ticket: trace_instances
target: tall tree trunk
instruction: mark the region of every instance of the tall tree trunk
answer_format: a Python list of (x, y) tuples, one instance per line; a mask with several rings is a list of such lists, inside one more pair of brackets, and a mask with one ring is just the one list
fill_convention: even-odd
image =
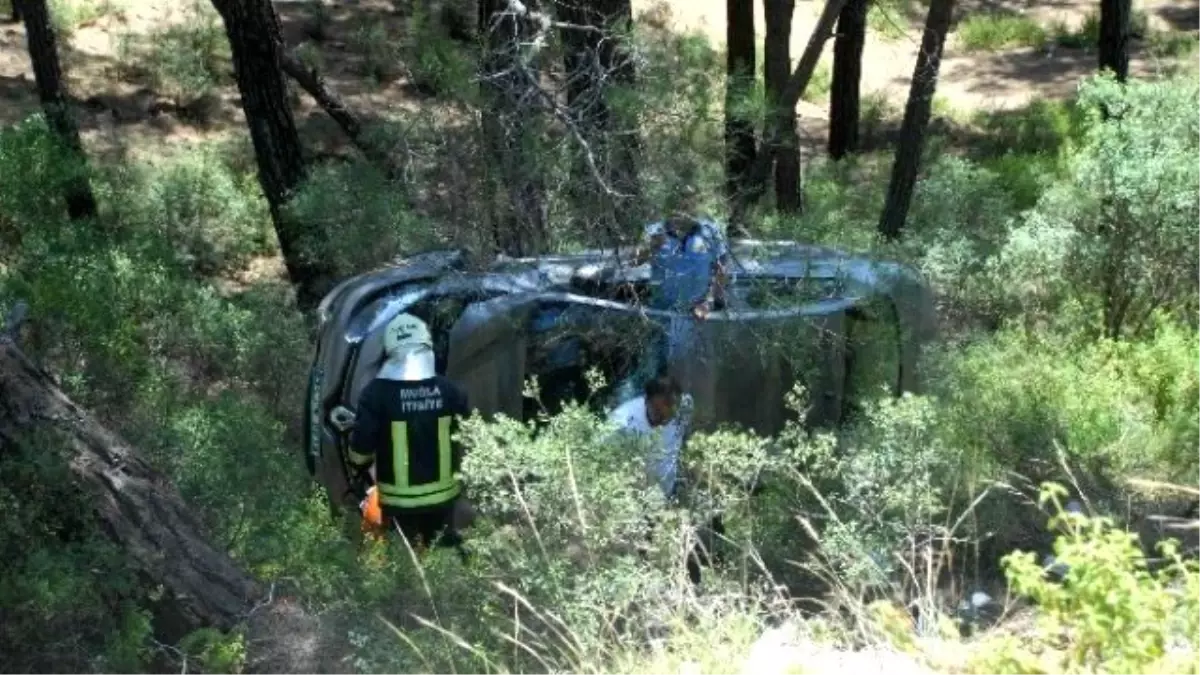
[(914, 71), (885, 203), (878, 226), (879, 232), (888, 242), (898, 240), (904, 227), (915, 184), (934, 97), (945, 38), (950, 26), (953, 10), (953, 0), (932, 0), (928, 11), (922, 43)]
[(21, 4), (22, 0), (10, 0), (10, 21), (13, 23), (18, 23), (22, 21), (21, 8)]
[(802, 198), (800, 149), (795, 117), (795, 105), (788, 107), (781, 98), (791, 72), (790, 39), (795, 0), (764, 0), (765, 31), (764, 50), (764, 81), (769, 112), (764, 127), (769, 127), (776, 118), (780, 135), (778, 144), (773, 150), (775, 157), (775, 189), (777, 210), (786, 213), (799, 213), (802, 209)]
[[(490, 193), (492, 234), (499, 250), (509, 255), (520, 256), (532, 254), (546, 246), (548, 237), (544, 179), (539, 161), (531, 147), (536, 143), (534, 108), (528, 102), (537, 98), (528, 94), (539, 85), (536, 65), (522, 60), (520, 52), (521, 44), (535, 32), (536, 25), (528, 13), (518, 14), (507, 0), (481, 0), (479, 7), (480, 27), (485, 46), (481, 64), (484, 105), (482, 112), (482, 130), (489, 173), (487, 180)], [(534, 4), (535, 0), (527, 0), (521, 7)]]
[[(833, 29), (839, 13), (847, 0), (827, 0), (802, 55), (780, 95), (780, 109), (794, 110), (811, 79), (823, 51), (825, 42), (833, 36)], [(751, 186), (763, 186), (772, 168), (773, 153), (785, 131), (776, 119), (764, 133), (765, 141), (751, 168), (747, 182)], [(745, 220), (749, 210), (761, 195), (762, 189), (742, 191), (733, 201), (729, 225), (737, 232), (746, 233)]]
[(726, 46), (727, 50), (727, 72), (724, 133), (727, 193), (732, 200), (751, 190), (761, 189), (760, 185), (765, 184), (765, 175), (756, 186), (749, 181), (749, 171), (754, 163), (756, 154), (755, 121), (748, 104), (755, 88), (756, 70), (755, 27), (753, 0), (726, 0), (727, 16)]
[[(86, 157), (83, 150), (78, 128), (70, 110), (63, 88), (61, 68), (56, 37), (51, 22), (46, 0), (12, 0), (14, 17), (22, 15), (25, 25), (28, 48), (35, 76), (39, 97), (49, 126), (59, 140), (82, 165), (86, 165)], [(69, 216), (75, 220), (95, 218), (97, 211), (96, 201), (85, 174), (81, 173), (66, 188), (65, 197)]]
[(289, 101), (286, 79), (282, 69), (284, 50), (278, 17), (270, 0), (211, 0), (223, 20), (231, 49), (234, 69), (243, 108), (256, 154), (259, 181), (268, 203), (289, 278), (296, 288), (298, 306), (305, 311), (314, 308), (336, 280), (336, 271), (321, 252), (328, 234), (304, 226), (287, 212), (286, 204), (307, 175), (300, 140)]
[(1128, 76), (1129, 64), (1129, 49), (1131, 10), (1131, 0), (1101, 0), (1099, 34), (1099, 68), (1113, 70), (1118, 81), (1125, 82)]
[[(623, 196), (601, 195), (600, 206), (609, 213), (609, 238), (619, 237), (618, 225), (636, 222), (641, 208), (641, 194), (638, 173), (641, 145), (636, 119), (616, 120), (608, 100), (612, 85), (631, 89), (636, 83), (635, 65), (624, 43), (624, 35), (633, 24), (631, 0), (555, 0), (555, 14), (565, 26), (559, 30), (564, 47), (563, 59), (567, 80), (567, 108), (588, 146), (584, 150), (599, 158), (603, 178), (611, 189)], [(595, 181), (587, 161), (581, 159), (574, 166), (573, 185), (592, 185)], [(584, 198), (584, 205), (587, 209), (591, 200)]]
[(859, 146), (860, 88), (863, 49), (865, 43), (868, 0), (849, 0), (840, 12), (837, 25), (837, 35), (835, 39), (830, 100), (830, 123), (828, 143), (828, 153), (835, 161), (857, 151)]
[(7, 337), (0, 337), (0, 454), (20, 451), (25, 444), (34, 443), (39, 457), (54, 458), (63, 453), (75, 484), (89, 495), (104, 535), (123, 549), (129, 564), (152, 588), (162, 588), (166, 595), (154, 606), (156, 635), (172, 643), (191, 631), (208, 626), (226, 631), (246, 622), (250, 667), (271, 672), (325, 672), (336, 664), (319, 664), (312, 648), (331, 636), (320, 635), (319, 626), (295, 606), (272, 600), (257, 581), (209, 541), (194, 510), (186, 504), (170, 481), (141, 459), (137, 451), (68, 399)]

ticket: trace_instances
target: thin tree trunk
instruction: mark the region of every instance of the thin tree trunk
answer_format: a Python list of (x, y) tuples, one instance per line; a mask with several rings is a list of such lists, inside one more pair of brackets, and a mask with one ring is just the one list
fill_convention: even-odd
[[(779, 98), (781, 109), (794, 110), (809, 83), (821, 56), (825, 42), (833, 36), (833, 29), (839, 13), (847, 0), (827, 0), (800, 59)], [(773, 152), (784, 132), (777, 119), (765, 133), (765, 141), (753, 164), (747, 183), (753, 186), (763, 186), (772, 168)], [(762, 189), (744, 191), (735, 198), (731, 210), (730, 225), (736, 232), (746, 233), (745, 219), (749, 210), (761, 195)]]
[(400, 180), (403, 176), (403, 171), (390, 154), (380, 148), (369, 143), (365, 137), (365, 127), (359, 118), (329, 86), (317, 69), (306, 66), (299, 58), (289, 53), (281, 53), (281, 64), (283, 71), (305, 90), (340, 127), (350, 140), (363, 154), (368, 160), (382, 168), (389, 179)]
[[(641, 146), (636, 119), (616, 120), (608, 100), (612, 84), (631, 89), (636, 83), (635, 65), (624, 43), (624, 34), (632, 25), (632, 8), (629, 0), (555, 0), (555, 13), (560, 22), (568, 25), (559, 30), (564, 47), (563, 62), (567, 78), (567, 108), (594, 155), (601, 158), (603, 175), (611, 189), (624, 196), (614, 198), (606, 194), (600, 200), (605, 210), (610, 212), (610, 237), (619, 236), (616, 226), (637, 221), (641, 207), (641, 193), (638, 175)], [(587, 185), (594, 182), (590, 167), (582, 158), (575, 166), (573, 185)], [(583, 199), (584, 207), (589, 209), (591, 200)]]
[(835, 161), (857, 151), (859, 147), (860, 89), (863, 50), (865, 42), (868, 0), (849, 0), (839, 15), (835, 40), (830, 101), (830, 125), (828, 143), (828, 153)]
[(521, 62), (518, 52), (522, 41), (530, 36), (535, 28), (528, 15), (515, 15), (508, 0), (481, 0), (480, 5), (480, 30), (484, 34), (485, 48), (481, 63), (483, 96), (482, 129), (489, 173), (487, 182), (491, 193), (491, 216), (493, 237), (500, 251), (515, 256), (529, 255), (547, 244), (547, 219), (544, 180), (538, 160), (531, 151), (534, 108), (524, 103), (534, 97), (524, 95), (539, 83), (533, 65)]
[(10, 0), (10, 21), (13, 23), (18, 23), (22, 21), (21, 7), (20, 6), (22, 0)]
[(790, 39), (795, 0), (764, 0), (765, 31), (764, 50), (764, 81), (769, 111), (765, 126), (769, 126), (775, 118), (780, 132), (780, 143), (774, 148), (775, 158), (775, 180), (776, 208), (783, 213), (800, 213), (802, 209), (801, 165), (800, 149), (795, 117), (795, 106), (788, 107), (780, 99), (791, 71)]
[[(83, 150), (78, 128), (71, 112), (63, 89), (62, 74), (56, 37), (51, 22), (46, 0), (13, 0), (13, 15), (23, 17), (26, 31), (28, 48), (35, 76), (39, 97), (49, 126), (63, 145), (85, 166), (87, 161)], [(74, 220), (81, 220), (95, 218), (97, 211), (96, 201), (85, 173), (81, 174), (66, 187), (65, 197), (69, 216)]]
[(288, 88), (282, 66), (285, 51), (280, 32), (279, 20), (270, 0), (211, 0), (223, 19), (231, 50), (241, 101), (255, 150), (259, 180), (268, 203), (289, 278), (296, 287), (298, 306), (305, 311), (314, 308), (336, 280), (336, 272), (321, 252), (327, 234), (308, 228), (287, 213), (286, 204), (306, 176), (300, 140), (288, 98)]
[[(726, 46), (727, 50), (727, 72), (724, 133), (727, 195), (732, 199), (759, 187), (749, 181), (749, 171), (754, 163), (756, 154), (755, 121), (748, 104), (754, 89), (756, 78), (756, 65), (755, 30), (753, 0), (726, 0), (727, 18)], [(765, 184), (765, 175), (758, 183)]]
[(953, 10), (953, 0), (932, 0), (928, 11), (922, 43), (915, 68), (900, 134), (887, 195), (878, 228), (885, 240), (894, 241), (900, 238), (911, 202), (932, 107), (946, 34), (950, 26)]
[(1125, 82), (1128, 76), (1129, 66), (1129, 50), (1131, 7), (1131, 0), (1100, 0), (1099, 49), (1099, 68), (1113, 71), (1118, 81)]

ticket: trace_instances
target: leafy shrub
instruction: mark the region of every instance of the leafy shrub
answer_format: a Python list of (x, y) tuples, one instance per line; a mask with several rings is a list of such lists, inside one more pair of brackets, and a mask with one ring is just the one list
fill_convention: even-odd
[(1042, 502), (1051, 502), (1058, 511), (1050, 526), (1064, 530), (1055, 543), (1055, 560), (1068, 568), (1061, 585), (1050, 580), (1032, 552), (1016, 552), (1006, 558), (1007, 576), (1014, 591), (1038, 603), (1038, 628), (1032, 641), (996, 639), (982, 649), (973, 672), (1197, 672), (1195, 658), (1200, 622), (1200, 569), (1195, 560), (1184, 560), (1178, 552), (1177, 542), (1165, 542), (1161, 548), (1166, 564), (1162, 570), (1152, 571), (1134, 535), (1116, 528), (1110, 520), (1063, 511), (1061, 502), (1066, 490), (1054, 484), (1043, 489)]
[(118, 53), (123, 69), (136, 74), (143, 72), (148, 76), (150, 86), (168, 97), (179, 108), (191, 109), (213, 97), (216, 89), (224, 83), (231, 68), (231, 53), (220, 17), (209, 3), (192, 1), (182, 22), (159, 28), (144, 36), (126, 35), (119, 39)]
[[(1137, 81), (1123, 87), (1107, 76), (1089, 80), (1081, 89), (1080, 103), (1089, 118), (1082, 146), (1069, 164), (1070, 180), (1048, 191), (1034, 211), (1013, 234), (1014, 247), (1023, 239), (1055, 239), (1061, 244), (1035, 252), (1053, 269), (1060, 269), (1074, 294), (1099, 318), (1099, 331), (1111, 338), (1147, 330), (1153, 312), (1164, 308), (1184, 317), (1194, 316), (1198, 257), (1194, 223), (1200, 216), (1200, 199), (1195, 188), (1200, 176), (1194, 157), (1200, 147), (1200, 129), (1197, 125), (1196, 84), (1183, 81)], [(1021, 255), (1013, 250), (1014, 263)], [(1104, 110), (1112, 117), (1102, 119)]]
[(373, 166), (363, 161), (345, 164), (325, 165), (314, 169), (288, 205), (289, 212), (306, 227), (328, 232), (328, 244), (320, 251), (305, 248), (305, 255), (322, 255), (342, 274), (351, 274), (368, 269), (404, 253), (427, 247), (436, 241), (435, 235), (411, 210), (408, 193), (403, 187), (389, 180)]
[(1041, 47), (1047, 38), (1046, 32), (1036, 20), (1022, 15), (999, 13), (983, 13), (969, 15), (959, 23), (955, 31), (959, 42), (968, 52), (977, 51), (994, 51), (1015, 47)]
[(43, 115), (39, 114), (0, 130), (0, 174), (7, 176), (20, 176), (21, 180), (0, 181), (0, 239), (5, 245), (2, 255), (9, 263), (20, 256), (21, 246), (30, 232), (52, 230), (65, 219), (65, 203), (51, 196), (63, 194), (67, 186), (80, 178), (88, 176), (88, 168), (65, 148), (49, 130)]
[(114, 176), (114, 201), (124, 226), (159, 238), (177, 258), (180, 263), (203, 275), (233, 272), (243, 267), (252, 255), (270, 252), (276, 244), (267, 205), (254, 174), (236, 174), (213, 146), (201, 146), (168, 159), (158, 166), (132, 166)]
[[(129, 671), (141, 668), (146, 632), (124, 626), (125, 599), (136, 597), (135, 578), (118, 549), (102, 536), (86, 496), (76, 488), (67, 469), (67, 450), (61, 438), (32, 436), (19, 439), (23, 453), (8, 445), (0, 459), (0, 554), (4, 555), (6, 571), (0, 578), (0, 603), (4, 608), (4, 621), (0, 623), (0, 649), (5, 655), (5, 669), (30, 672), (89, 672), (96, 668)], [(97, 667), (92, 656), (105, 654), (104, 662)], [(54, 649), (47, 649), (47, 636), (52, 636)]]

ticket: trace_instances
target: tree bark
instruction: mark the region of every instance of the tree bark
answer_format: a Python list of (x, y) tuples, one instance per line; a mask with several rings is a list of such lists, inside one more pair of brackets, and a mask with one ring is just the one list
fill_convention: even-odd
[(369, 143), (365, 137), (365, 127), (360, 119), (328, 85), (317, 69), (308, 67), (298, 58), (292, 54), (284, 52), (280, 56), (282, 70), (304, 89), (341, 128), (350, 140), (363, 154), (368, 160), (382, 168), (389, 179), (400, 181), (403, 176), (403, 170), (389, 153)]
[[(555, 14), (559, 21), (570, 25), (560, 28), (560, 37), (564, 45), (563, 63), (567, 78), (566, 100), (568, 111), (594, 155), (600, 157), (603, 175), (612, 190), (623, 196), (603, 194), (601, 201), (603, 209), (610, 212), (610, 237), (618, 236), (616, 226), (636, 221), (641, 209), (641, 193), (638, 175), (641, 146), (636, 120), (616, 120), (608, 100), (612, 84), (631, 89), (636, 83), (635, 65), (624, 43), (624, 34), (633, 24), (630, 0), (555, 0)], [(574, 167), (573, 185), (585, 185), (594, 182), (587, 162), (581, 159)], [(584, 199), (584, 208), (590, 208), (589, 200)]]
[(73, 475), (91, 494), (106, 535), (118, 543), (128, 554), (131, 563), (148, 579), (169, 589), (181, 617), (189, 627), (214, 626), (226, 630), (238, 623), (262, 593), (257, 584), (224, 553), (210, 545), (195, 515), (168, 481), (138, 457), (135, 451), (69, 400), (6, 338), (0, 338), (0, 447), (21, 445), (30, 433), (49, 432), (64, 441), (70, 452), (70, 468)]
[(764, 0), (765, 31), (764, 50), (764, 76), (767, 101), (771, 113), (767, 116), (765, 126), (769, 125), (774, 117), (779, 122), (780, 141), (773, 151), (775, 155), (775, 180), (776, 208), (783, 213), (800, 213), (802, 208), (801, 163), (799, 139), (796, 126), (794, 103), (789, 109), (781, 98), (791, 71), (790, 39), (795, 0)]
[(1131, 0), (1101, 0), (1099, 34), (1099, 69), (1113, 71), (1118, 81), (1123, 82), (1127, 80), (1129, 68), (1129, 51), (1131, 8)]
[[(848, 0), (827, 0), (801, 57), (780, 96), (780, 109), (793, 110), (803, 94), (817, 66), (826, 41), (830, 38), (839, 13)], [(774, 155), (773, 151), (783, 134), (781, 122), (776, 118), (765, 132), (765, 141), (755, 160), (747, 183), (753, 186), (763, 186), (770, 172)], [(746, 232), (745, 219), (749, 210), (762, 194), (762, 189), (744, 191), (735, 198), (731, 210), (730, 224), (737, 232)]]
[(268, 203), (289, 278), (296, 287), (297, 303), (303, 311), (310, 310), (318, 304), (323, 293), (333, 286), (336, 272), (320, 252), (327, 234), (307, 229), (286, 211), (287, 202), (306, 176), (299, 135), (288, 99), (288, 89), (282, 66), (285, 49), (281, 37), (279, 20), (270, 0), (212, 0), (223, 21), (231, 49), (234, 68), (243, 108), (255, 150), (259, 180)]
[(242, 627), (247, 631), (248, 662), (252, 669), (270, 672), (327, 672), (312, 647), (332, 638), (323, 634), (315, 620), (294, 604), (276, 599), (224, 552), (212, 545), (195, 514), (168, 479), (144, 462), (133, 448), (76, 405), (25, 357), (9, 337), (0, 336), (0, 454), (19, 450), (25, 443), (36, 443), (41, 456), (63, 447), (73, 480), (89, 495), (104, 534), (125, 551), (129, 565), (152, 587), (161, 587), (167, 594), (156, 605), (155, 629), (160, 638), (173, 642), (194, 629), (210, 627), (226, 630)]
[(754, 90), (756, 75), (755, 29), (753, 0), (726, 0), (727, 18), (726, 46), (727, 52), (727, 78), (726, 82), (724, 136), (726, 173), (726, 191), (731, 200), (751, 190), (761, 191), (761, 185), (765, 184), (765, 175), (755, 184), (750, 181), (750, 171), (756, 156), (755, 122), (747, 104)]
[[(23, 16), (26, 32), (28, 49), (33, 68), (40, 101), (49, 127), (68, 151), (85, 167), (87, 162), (83, 149), (78, 128), (70, 110), (64, 90), (56, 36), (52, 27), (46, 0), (12, 0), (14, 18)], [(93, 219), (97, 213), (96, 201), (85, 173), (81, 171), (66, 187), (65, 199), (69, 216), (74, 220)]]
[(894, 241), (900, 238), (911, 202), (932, 107), (946, 34), (950, 26), (953, 10), (953, 0), (932, 0), (928, 11), (922, 43), (915, 68), (900, 134), (887, 195), (878, 228), (884, 240)]
[[(538, 97), (529, 95), (531, 88), (539, 85), (535, 64), (522, 62), (519, 52), (522, 42), (532, 36), (536, 28), (528, 14), (518, 15), (510, 6), (509, 0), (481, 0), (479, 8), (480, 31), (484, 35), (485, 48), (481, 64), (481, 86), (484, 102), (482, 113), (482, 130), (489, 174), (487, 184), (492, 196), (491, 223), (493, 237), (499, 250), (513, 256), (528, 256), (546, 245), (548, 236), (544, 179), (538, 159), (530, 149), (535, 141), (533, 130), (535, 109), (526, 102)], [(535, 0), (526, 0), (527, 6)]]
[(834, 50), (830, 104), (830, 125), (828, 143), (828, 152), (831, 158), (837, 160), (857, 151), (859, 146), (860, 88), (862, 68), (862, 56), (865, 42), (868, 0), (849, 0), (841, 11), (838, 19)]

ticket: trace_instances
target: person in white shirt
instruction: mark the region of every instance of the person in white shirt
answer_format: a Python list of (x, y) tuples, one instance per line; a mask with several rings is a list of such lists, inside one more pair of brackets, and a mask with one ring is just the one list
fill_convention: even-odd
[(657, 483), (668, 500), (674, 496), (678, 479), (680, 454), (690, 419), (691, 397), (684, 395), (677, 380), (664, 372), (646, 382), (641, 395), (633, 397), (617, 406), (609, 415), (609, 421), (616, 425), (620, 432), (643, 436), (650, 440), (647, 461), (647, 471), (652, 480)]
[[(645, 383), (642, 395), (631, 398), (618, 406), (609, 414), (609, 421), (617, 426), (620, 433), (632, 434), (648, 441), (647, 470), (650, 478), (657, 483), (668, 501), (673, 500), (678, 486), (679, 463), (683, 443), (690, 426), (692, 407), (691, 397), (683, 393), (680, 385), (674, 377), (664, 371)], [(708, 545), (699, 542), (687, 557), (686, 569), (692, 583), (699, 584), (701, 577), (700, 567), (712, 564)], [(721, 516), (713, 517), (708, 527), (713, 539), (724, 535), (725, 531)]]

